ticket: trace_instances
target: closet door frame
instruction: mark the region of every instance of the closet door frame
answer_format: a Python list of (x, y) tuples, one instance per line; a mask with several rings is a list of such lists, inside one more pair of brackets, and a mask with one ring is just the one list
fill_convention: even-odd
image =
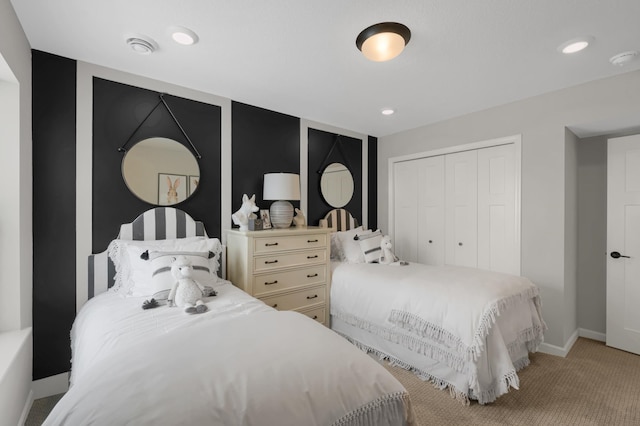
[(395, 196), (394, 192), (395, 184), (394, 180), (396, 163), (449, 154), (498, 146), (513, 144), (515, 153), (514, 156), (515, 177), (515, 244), (517, 251), (515, 258), (517, 263), (516, 270), (521, 274), (521, 151), (522, 135), (518, 134), (510, 136), (443, 148), (394, 157), (388, 158), (388, 223), (389, 233), (395, 246), (395, 231), (394, 227), (395, 219), (394, 207), (395, 203)]

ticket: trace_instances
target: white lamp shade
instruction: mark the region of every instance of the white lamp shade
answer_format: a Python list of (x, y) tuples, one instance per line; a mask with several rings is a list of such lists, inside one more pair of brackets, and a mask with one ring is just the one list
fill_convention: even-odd
[(298, 174), (286, 173), (270, 173), (264, 175), (263, 200), (300, 200), (300, 180)]

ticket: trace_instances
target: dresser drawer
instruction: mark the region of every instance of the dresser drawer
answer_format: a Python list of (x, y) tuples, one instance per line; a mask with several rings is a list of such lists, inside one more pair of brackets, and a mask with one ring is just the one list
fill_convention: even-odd
[(327, 259), (327, 252), (325, 248), (317, 250), (303, 251), (285, 254), (274, 254), (270, 256), (265, 256), (255, 257), (253, 260), (254, 265), (252, 270), (255, 272), (271, 271), (272, 270), (290, 267), (299, 266), (318, 264), (325, 264)]
[(260, 237), (254, 239), (254, 254), (264, 254), (292, 250), (316, 248), (326, 246), (327, 234), (309, 234), (307, 235), (277, 236), (271, 237)]
[(301, 313), (309, 317), (310, 318), (315, 320), (322, 324), (324, 324), (325, 320), (325, 314), (326, 308), (324, 307), (319, 307), (321, 308), (317, 308), (300, 312)]
[(264, 296), (275, 291), (286, 289), (293, 289), (299, 287), (325, 283), (326, 281), (326, 265), (318, 265), (300, 269), (259, 275), (253, 277), (253, 295), (256, 297)]
[(298, 309), (326, 302), (325, 299), (326, 286), (319, 286), (321, 287), (316, 287), (282, 295), (259, 298), (266, 304), (279, 310), (289, 310)]

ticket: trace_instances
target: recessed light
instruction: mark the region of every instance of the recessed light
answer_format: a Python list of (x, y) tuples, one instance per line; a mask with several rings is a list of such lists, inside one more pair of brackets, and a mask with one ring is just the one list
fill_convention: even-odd
[(191, 30), (187, 28), (181, 27), (171, 27), (170, 31), (172, 39), (177, 43), (184, 45), (192, 45), (198, 42), (198, 36)]
[(394, 114), (395, 112), (395, 110), (391, 108), (383, 108), (381, 111), (382, 114), (386, 116), (389, 116)]
[(581, 36), (583, 37), (578, 37), (570, 40), (560, 45), (557, 49), (560, 52), (564, 54), (571, 54), (576, 53), (583, 50), (594, 42), (594, 38), (590, 36)]
[(610, 58), (609, 60), (611, 64), (619, 66), (623, 66), (638, 56), (638, 52), (636, 51), (627, 51), (618, 54)]

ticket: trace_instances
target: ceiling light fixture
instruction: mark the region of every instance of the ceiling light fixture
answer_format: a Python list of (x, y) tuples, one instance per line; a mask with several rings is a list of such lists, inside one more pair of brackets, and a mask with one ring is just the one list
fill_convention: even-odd
[(177, 43), (184, 45), (192, 45), (198, 42), (199, 39), (196, 33), (191, 30), (187, 28), (174, 26), (170, 30), (172, 39)]
[(594, 38), (590, 36), (581, 36), (583, 37), (578, 37), (570, 40), (560, 45), (557, 49), (560, 52), (564, 54), (571, 54), (576, 53), (583, 50), (594, 42)]
[(387, 61), (396, 57), (401, 53), (410, 40), (411, 36), (411, 32), (408, 27), (402, 24), (394, 22), (383, 22), (371, 26), (362, 31), (356, 38), (356, 46), (363, 54), (369, 60), (378, 62)]
[(391, 108), (383, 108), (381, 111), (382, 114), (386, 116), (389, 116), (394, 114), (395, 112), (395, 110)]
[(609, 60), (611, 64), (618, 66), (623, 66), (634, 59), (634, 58), (638, 56), (638, 52), (636, 51), (626, 51), (613, 56)]
[(134, 36), (126, 38), (126, 43), (137, 53), (145, 55), (148, 55), (154, 52), (157, 48), (157, 44), (151, 39), (145, 36)]

